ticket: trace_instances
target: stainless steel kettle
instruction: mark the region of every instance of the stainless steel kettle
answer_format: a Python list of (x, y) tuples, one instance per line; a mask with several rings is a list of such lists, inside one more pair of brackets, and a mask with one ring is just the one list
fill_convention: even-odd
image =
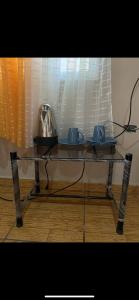
[(40, 136), (43, 137), (56, 137), (57, 135), (55, 123), (54, 116), (51, 108), (49, 104), (42, 104), (40, 108), (40, 127), (39, 132), (40, 130)]

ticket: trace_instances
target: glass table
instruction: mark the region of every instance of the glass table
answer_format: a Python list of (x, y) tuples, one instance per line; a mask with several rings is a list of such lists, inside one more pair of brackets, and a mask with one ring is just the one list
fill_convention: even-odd
[[(130, 174), (132, 159), (132, 153), (127, 153), (124, 158), (115, 148), (99, 148), (93, 147), (89, 144), (74, 146), (57, 144), (52, 147), (44, 146), (35, 146), (27, 151), (25, 151), (22, 155), (18, 155), (17, 152), (12, 152), (10, 153), (12, 172), (13, 183), (14, 197), (16, 212), (16, 226), (19, 227), (23, 226), (23, 212), (27, 202), (32, 201), (34, 196), (45, 197), (52, 197), (77, 198), (81, 198), (83, 202), (84, 206), (87, 198), (90, 202), (94, 199), (111, 200), (114, 208), (117, 213), (117, 221), (116, 230), (117, 234), (123, 234), (123, 228), (125, 216), (125, 212)], [(48, 191), (42, 194), (40, 187), (40, 174), (39, 165), (40, 161), (75, 161), (73, 162), (82, 161), (83, 163), (83, 171), (84, 171), (86, 162), (92, 163), (97, 162), (99, 163), (104, 162), (108, 165), (108, 172), (105, 193), (103, 196), (92, 195), (85, 193), (83, 195), (75, 194), (58, 194)], [(23, 201), (21, 201), (20, 192), (19, 176), (18, 163), (19, 159), (21, 161), (25, 160), (34, 161), (35, 167), (35, 180), (34, 187)], [(123, 174), (121, 194), (120, 199), (118, 207), (112, 191), (112, 185), (113, 167), (114, 163), (123, 163)]]

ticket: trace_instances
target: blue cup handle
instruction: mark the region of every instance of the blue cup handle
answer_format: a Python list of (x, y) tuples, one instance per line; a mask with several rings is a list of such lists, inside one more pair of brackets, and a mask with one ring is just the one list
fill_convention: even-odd
[[(79, 141), (83, 142), (84, 140), (84, 136), (82, 132), (80, 130), (79, 133), (80, 137), (79, 135)], [(81, 135), (81, 140), (80, 138)]]

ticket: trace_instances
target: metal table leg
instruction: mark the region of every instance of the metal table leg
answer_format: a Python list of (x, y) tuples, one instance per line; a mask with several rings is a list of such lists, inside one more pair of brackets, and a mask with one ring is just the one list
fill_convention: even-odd
[(123, 183), (122, 181), (122, 190), (120, 199), (119, 214), (117, 225), (116, 232), (119, 234), (123, 234), (123, 229), (125, 213), (125, 208), (127, 200), (127, 195), (129, 182), (130, 174), (132, 159), (132, 154), (128, 153), (130, 154), (126, 154), (124, 162)]
[[(36, 193), (40, 193), (40, 182), (39, 167), (39, 161), (35, 160), (35, 191)], [(38, 151), (38, 146), (37, 146), (35, 148), (34, 146), (34, 150), (37, 157)]]
[(109, 164), (108, 177), (106, 191), (106, 195), (109, 199), (113, 199), (112, 188), (112, 182), (113, 168), (113, 162), (111, 161), (109, 161)]
[(35, 191), (36, 193), (40, 193), (40, 183), (39, 168), (39, 161), (36, 161), (35, 159)]
[(12, 175), (13, 181), (14, 197), (15, 204), (16, 210), (16, 226), (19, 227), (23, 226), (22, 210), (20, 198), (20, 194), (19, 177), (18, 171), (17, 156), (17, 152), (10, 152), (11, 161)]

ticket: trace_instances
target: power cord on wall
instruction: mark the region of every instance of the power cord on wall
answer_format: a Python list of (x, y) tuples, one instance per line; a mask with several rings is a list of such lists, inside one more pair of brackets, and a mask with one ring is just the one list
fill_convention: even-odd
[(116, 122), (111, 122), (114, 124), (115, 124), (124, 129), (121, 133), (113, 137), (116, 138), (122, 135), (125, 131), (132, 132), (137, 132), (135, 131), (139, 129), (139, 127), (138, 129), (136, 125), (130, 125), (131, 116), (132, 110), (132, 105), (133, 95), (136, 87), (139, 80), (139, 79), (138, 77), (133, 87), (130, 98), (130, 108), (128, 121), (127, 125), (122, 125)]

